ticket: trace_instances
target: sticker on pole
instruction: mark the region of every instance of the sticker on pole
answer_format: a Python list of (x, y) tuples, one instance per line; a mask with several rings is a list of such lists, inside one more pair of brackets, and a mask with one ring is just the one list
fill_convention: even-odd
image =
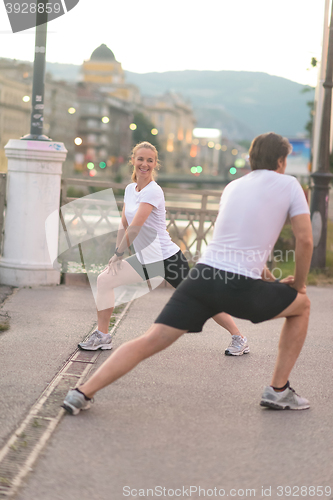
[[(61, 16), (73, 9), (79, 2), (79, 0), (4, 0), (5, 6), (13, 33), (15, 33), (29, 29), (45, 23), (47, 18), (47, 22), (48, 22)], [(38, 16), (38, 22), (37, 19), (37, 14), (45, 14), (45, 16)]]

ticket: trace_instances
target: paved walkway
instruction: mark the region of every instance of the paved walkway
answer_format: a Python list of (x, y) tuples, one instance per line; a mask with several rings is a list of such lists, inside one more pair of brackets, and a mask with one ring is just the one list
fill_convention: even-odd
[[(161, 498), (176, 497), (197, 499), (207, 497), (220, 498), (225, 490), (225, 496), (236, 498), (267, 498), (271, 486), (271, 499), (288, 498), (279, 494), (278, 486), (290, 487), (303, 498), (316, 498), (311, 490), (297, 490), (297, 487), (333, 487), (332, 413), (333, 403), (331, 386), (333, 343), (332, 335), (333, 313), (333, 288), (309, 287), (309, 295), (312, 301), (312, 313), (308, 338), (291, 378), (292, 385), (311, 402), (311, 409), (303, 412), (276, 412), (261, 408), (259, 404), (262, 389), (270, 380), (282, 320), (256, 325), (236, 319), (241, 331), (248, 337), (251, 353), (239, 358), (226, 357), (223, 353), (230, 337), (212, 321), (206, 323), (203, 333), (186, 335), (168, 349), (143, 363), (125, 377), (98, 394), (92, 409), (75, 417), (66, 415), (60, 422), (16, 495), (18, 500), (114, 500), (142, 497)], [(0, 334), (1, 398), (0, 423), (0, 452), (41, 394), (77, 348), (76, 344), (92, 330), (95, 321), (94, 302), (89, 288), (60, 286), (19, 289), (5, 301), (1, 312), (10, 315), (10, 329)], [(172, 292), (163, 287), (133, 302), (115, 332), (115, 347), (145, 331)], [(97, 361), (97, 366), (110, 355), (103, 351)], [(0, 476), (0, 499), (2, 482), (4, 492), (6, 479)], [(22, 437), (21, 443), (29, 442), (29, 435)], [(21, 452), (12, 446), (12, 453)], [(322, 497), (331, 499), (332, 493)]]

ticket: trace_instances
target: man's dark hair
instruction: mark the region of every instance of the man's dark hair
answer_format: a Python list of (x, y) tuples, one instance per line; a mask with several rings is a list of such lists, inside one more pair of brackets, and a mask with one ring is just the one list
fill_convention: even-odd
[(279, 158), (285, 158), (292, 152), (292, 146), (286, 138), (272, 132), (270, 132), (258, 136), (252, 141), (249, 152), (249, 159), (252, 170), (266, 169), (269, 170), (276, 170), (278, 166), (277, 162)]

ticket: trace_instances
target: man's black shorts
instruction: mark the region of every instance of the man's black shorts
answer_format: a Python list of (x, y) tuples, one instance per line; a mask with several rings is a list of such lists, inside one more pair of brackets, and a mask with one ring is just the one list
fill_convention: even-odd
[(188, 276), (174, 293), (154, 323), (164, 324), (179, 329), (192, 332), (197, 332), (201, 331), (205, 322), (211, 317), (221, 312), (225, 312), (234, 317), (249, 320), (254, 323), (259, 323), (273, 318), (279, 314), (293, 302), (297, 295), (297, 291), (286, 284), (275, 282), (267, 282), (260, 279), (256, 280), (251, 278), (220, 270), (204, 264), (197, 264), (190, 272)]
[(189, 272), (189, 268), (188, 261), (180, 249), (176, 254), (162, 261), (144, 265), (140, 263), (136, 255), (133, 255), (125, 260), (131, 265), (144, 281), (159, 276), (163, 277), (165, 280), (175, 288), (186, 278)]

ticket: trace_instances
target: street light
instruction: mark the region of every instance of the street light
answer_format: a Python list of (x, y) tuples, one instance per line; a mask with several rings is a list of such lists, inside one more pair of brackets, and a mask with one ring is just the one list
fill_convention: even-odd
[(321, 119), (320, 139), (319, 140), (320, 148), (317, 161), (318, 167), (316, 171), (310, 175), (313, 180), (311, 202), (311, 216), (314, 246), (311, 268), (325, 268), (326, 264), (326, 252), (327, 230), (329, 186), (333, 176), (329, 171), (330, 157), (330, 135), (332, 92), (333, 84), (332, 80), (333, 74), (333, 0), (332, 5), (328, 47), (327, 55), (326, 76), (324, 84), (323, 82), (324, 92), (323, 112)]
[[(52, 140), (43, 134), (44, 97), (45, 62), (47, 27), (48, 16), (46, 8), (47, 0), (38, 0), (37, 4), (36, 17), (35, 52), (33, 74), (32, 101), (31, 123), (30, 128), (30, 134), (24, 136), (20, 139), (26, 140), (49, 141)], [(39, 9), (39, 5), (43, 5), (43, 9)]]

